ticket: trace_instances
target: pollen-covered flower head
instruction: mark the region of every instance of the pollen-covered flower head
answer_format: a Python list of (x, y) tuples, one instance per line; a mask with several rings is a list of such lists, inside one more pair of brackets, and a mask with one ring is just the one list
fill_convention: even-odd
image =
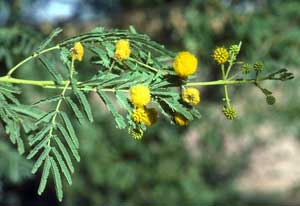
[(134, 109), (132, 113), (132, 120), (137, 123), (142, 123), (144, 119), (145, 119), (147, 115), (146, 116), (146, 112), (144, 108), (136, 108), (138, 109)]
[(80, 42), (76, 42), (74, 45), (74, 46), (71, 50), (71, 56), (73, 60), (75, 60), (82, 61), (84, 54), (84, 48)]
[(192, 106), (193, 106), (197, 105), (200, 101), (200, 93), (198, 89), (191, 87), (189, 88), (183, 89), (182, 92), (182, 100)]
[(197, 69), (198, 61), (196, 57), (192, 54), (190, 52), (184, 51), (183, 52), (179, 52), (175, 58), (173, 64), (174, 71), (178, 74), (177, 75), (183, 78), (184, 78), (195, 73)]
[(150, 126), (154, 124), (157, 120), (158, 116), (158, 114), (154, 108), (138, 108), (134, 110), (133, 109), (132, 116), (132, 120), (137, 123), (142, 123), (146, 125), (146, 126)]
[(122, 39), (118, 41), (117, 42), (115, 46), (115, 58), (121, 61), (126, 60), (128, 58), (129, 58), (131, 52), (130, 47), (129, 41)]
[(130, 100), (133, 105), (139, 108), (139, 107), (143, 107), (145, 106), (149, 103), (151, 98), (150, 91), (149, 87), (141, 84), (137, 84), (139, 85), (132, 86), (130, 89)]
[(188, 119), (185, 118), (185, 117), (178, 113), (176, 113), (174, 117), (175, 123), (179, 125), (180, 126), (184, 126), (188, 125), (189, 122)]
[(222, 47), (219, 47), (215, 49), (213, 53), (213, 57), (215, 61), (219, 64), (223, 64), (227, 62), (229, 55), (229, 53), (226, 48)]

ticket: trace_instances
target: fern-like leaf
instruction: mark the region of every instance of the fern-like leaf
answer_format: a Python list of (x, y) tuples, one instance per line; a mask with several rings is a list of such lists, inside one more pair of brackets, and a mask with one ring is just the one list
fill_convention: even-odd
[(107, 107), (108, 109), (112, 114), (114, 118), (118, 128), (123, 129), (126, 127), (126, 124), (124, 119), (122, 115), (120, 115), (109, 98), (105, 93), (105, 92), (99, 90), (98, 93), (101, 98)]
[(92, 122), (93, 122), (93, 117), (91, 108), (87, 99), (85, 95), (82, 91), (78, 90), (75, 93), (75, 94), (83, 108), (87, 116), (89, 121)]

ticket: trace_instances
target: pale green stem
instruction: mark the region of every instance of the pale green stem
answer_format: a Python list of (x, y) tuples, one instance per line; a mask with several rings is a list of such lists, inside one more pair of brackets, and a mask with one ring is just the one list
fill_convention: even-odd
[[(35, 86), (39, 86), (44, 88), (55, 89), (59, 89), (63, 90), (65, 87), (65, 85), (70, 81), (63, 81), (62, 80), (61, 85), (57, 85), (56, 82), (52, 81), (47, 81), (29, 80), (13, 78), (10, 78), (6, 76), (2, 76), (4, 77), (0, 77), (0, 82), (10, 83), (17, 84), (30, 85)], [(127, 92), (128, 90), (123, 89), (117, 90), (119, 89), (106, 88), (102, 88), (104, 89), (98, 89), (98, 90), (103, 91), (111, 92), (122, 91)], [(98, 88), (79, 88), (81, 87), (77, 88), (83, 91), (97, 91), (97, 89)], [(65, 89), (70, 90), (73, 88), (69, 87), (69, 86)], [(83, 82), (77, 82), (78, 86), (79, 85)]]
[(133, 61), (142, 66), (156, 72), (159, 72), (159, 70), (153, 67), (143, 63), (144, 62), (141, 62), (133, 58), (129, 58), (129, 60)]
[(227, 79), (230, 80), (231, 80), (237, 77), (237, 76), (243, 72), (241, 69), (240, 71), (239, 71), (234, 74), (229, 78)]
[[(98, 92), (96, 91), (112, 92), (120, 91), (123, 92), (128, 92), (130, 91), (126, 89), (122, 89), (106, 88), (88, 88), (84, 87), (86, 88), (78, 88), (79, 90), (84, 91), (91, 91)], [(55, 89), (64, 89), (64, 87), (62, 86), (45, 86), (42, 88)], [(68, 87), (67, 90), (72, 90), (72, 87)]]
[[(45, 81), (33, 80), (19, 79), (6, 76), (2, 76), (4, 77), (0, 77), (0, 82), (11, 83), (17, 84), (21, 84), (37, 86), (42, 86), (40, 87), (49, 86), (53, 86), (58, 85), (53, 81)], [(62, 85), (64, 85), (69, 81), (61, 81)]]
[(111, 72), (114, 66), (116, 61), (114, 59), (109, 69), (109, 72)]
[(255, 83), (257, 81), (262, 81), (266, 79), (259, 79), (257, 80), (253, 79), (249, 79), (247, 80), (219, 80), (213, 81), (197, 82), (191, 82), (184, 84), (187, 86), (209, 86), (226, 85), (243, 84), (251, 83)]
[[(228, 68), (226, 72), (226, 74), (224, 74), (225, 78), (226, 79), (227, 79), (231, 69), (233, 65), (233, 62), (231, 61), (230, 60)], [(225, 66), (223, 65), (222, 65), (223, 67)]]
[(37, 57), (45, 53), (49, 52), (53, 50), (59, 49), (60, 47), (61, 46), (57, 45), (56, 46), (46, 49), (40, 52), (35, 53), (28, 57), (23, 60), (16, 65), (8, 71), (7, 75), (6, 76), (10, 78), (13, 73), (14, 72), (21, 66), (32, 59)]
[[(227, 80), (231, 69), (234, 64), (234, 61), (231, 57), (231, 61), (229, 63), (228, 69), (227, 69), (225, 77), (226, 77)], [(242, 41), (241, 43), (240, 41), (238, 47), (239, 45), (239, 49), (240, 49), (242, 45)]]
[[(70, 80), (66, 82), (66, 83), (61, 94), (61, 97), (58, 102), (55, 110), (55, 113), (51, 121), (51, 124), (54, 125), (58, 114), (60, 112), (60, 108), (63, 100), (65, 96), (65, 94), (71, 82), (75, 68), (74, 70), (74, 59), (73, 57), (71, 61), (70, 76)], [(51, 137), (53, 132), (53, 128), (54, 128), (53, 126), (49, 132), (49, 136)], [(48, 146), (50, 146), (51, 140), (51, 138), (49, 138), (48, 142)]]
[[(228, 95), (228, 91), (227, 84), (224, 84), (224, 91), (226, 104), (229, 109), (230, 107), (230, 100)], [(224, 81), (226, 81), (226, 77), (227, 78), (225, 74), (224, 65), (224, 64), (221, 65), (222, 77)], [(228, 69), (227, 72), (229, 69), (228, 67)]]
[[(61, 98), (59, 100), (55, 110), (55, 113), (51, 121), (51, 124), (54, 125), (58, 114), (60, 110), (59, 110), (61, 105), (64, 98), (65, 92), (66, 92), (68, 87), (70, 83), (70, 81), (67, 81), (67, 82), (61, 94)], [(49, 132), (49, 136), (51, 137), (53, 132), (53, 126)], [(50, 146), (51, 140), (51, 138), (49, 138), (48, 141), (48, 146)]]
[[(18, 84), (28, 85), (44, 87), (44, 88), (57, 89), (63, 89), (65, 84), (69, 81), (61, 81), (62, 85), (57, 85), (57, 83), (53, 81), (49, 81), (31, 80), (22, 79), (14, 78), (10, 78), (6, 76), (2, 76), (4, 77), (0, 77), (0, 82)], [(211, 86), (224, 85), (245, 84), (250, 83), (254, 83), (258, 81), (262, 81), (266, 80), (265, 78), (261, 78), (261, 79), (235, 80), (218, 80), (214, 81), (194, 82), (189, 82), (184, 85), (187, 86)], [(95, 91), (95, 88), (79, 88), (82, 90), (91, 91)], [(117, 89), (108, 89), (104, 88), (103, 91), (105, 90), (114, 92)], [(78, 85), (82, 84), (82, 82), (77, 82)], [(69, 86), (67, 89), (71, 89)]]

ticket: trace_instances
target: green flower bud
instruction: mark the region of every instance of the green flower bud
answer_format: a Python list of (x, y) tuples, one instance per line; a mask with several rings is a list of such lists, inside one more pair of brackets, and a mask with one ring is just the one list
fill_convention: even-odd
[(239, 45), (231, 45), (229, 51), (229, 52), (235, 56), (235, 57), (239, 54), (240, 50), (240, 49)]
[(131, 128), (133, 129), (128, 129), (128, 132), (133, 138), (138, 140), (142, 138), (143, 137), (143, 133), (144, 133), (142, 129), (140, 128)]
[(237, 115), (236, 111), (233, 109), (235, 108), (224, 106), (222, 111), (224, 115), (228, 120), (232, 120), (236, 119)]
[(243, 63), (242, 70), (244, 74), (248, 74), (251, 70), (251, 65), (247, 63), (245, 63), (244, 65)]
[(275, 97), (271, 95), (267, 95), (266, 98), (266, 100), (267, 104), (271, 105), (275, 104), (276, 100), (276, 98)]
[(253, 67), (256, 72), (260, 72), (264, 69), (264, 65), (263, 62), (256, 62)]

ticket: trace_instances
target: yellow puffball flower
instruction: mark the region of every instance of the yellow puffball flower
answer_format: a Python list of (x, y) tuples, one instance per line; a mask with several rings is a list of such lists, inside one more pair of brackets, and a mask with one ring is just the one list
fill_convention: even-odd
[(183, 89), (182, 94), (182, 100), (192, 106), (193, 106), (197, 105), (200, 101), (200, 93), (198, 89), (190, 87), (190, 88)]
[(144, 119), (148, 118), (145, 116), (147, 116), (146, 112), (144, 108), (136, 108), (138, 109), (134, 109), (132, 113), (132, 120), (137, 123), (141, 123), (145, 120)]
[(177, 125), (178, 124), (180, 126), (184, 126), (188, 125), (189, 122), (188, 119), (187, 119), (183, 116), (180, 114), (176, 113), (174, 117), (174, 119)]
[(154, 124), (156, 121), (158, 117), (158, 114), (154, 108), (146, 109), (148, 108), (138, 108), (134, 110), (133, 111), (132, 116), (132, 120), (137, 123), (142, 123), (146, 125), (146, 126), (150, 126)]
[(129, 41), (121, 39), (121, 40), (118, 41), (115, 46), (115, 58), (121, 61), (126, 60), (128, 58), (129, 58), (131, 52), (130, 48)]
[(80, 42), (76, 42), (74, 45), (74, 46), (71, 50), (71, 56), (73, 60), (75, 60), (82, 61), (84, 53), (84, 49), (81, 43)]
[(227, 62), (229, 55), (229, 53), (226, 48), (222, 47), (219, 47), (215, 49), (213, 53), (213, 57), (215, 61), (219, 64), (223, 64)]
[(139, 108), (140, 107), (146, 106), (150, 101), (151, 98), (149, 86), (148, 88), (147, 86), (140, 84), (133, 86), (130, 89), (130, 100), (132, 104)]
[(175, 58), (173, 64), (174, 71), (178, 74), (177, 75), (183, 78), (195, 73), (197, 69), (198, 61), (196, 57), (192, 54), (190, 52), (184, 51), (183, 52), (179, 52)]

